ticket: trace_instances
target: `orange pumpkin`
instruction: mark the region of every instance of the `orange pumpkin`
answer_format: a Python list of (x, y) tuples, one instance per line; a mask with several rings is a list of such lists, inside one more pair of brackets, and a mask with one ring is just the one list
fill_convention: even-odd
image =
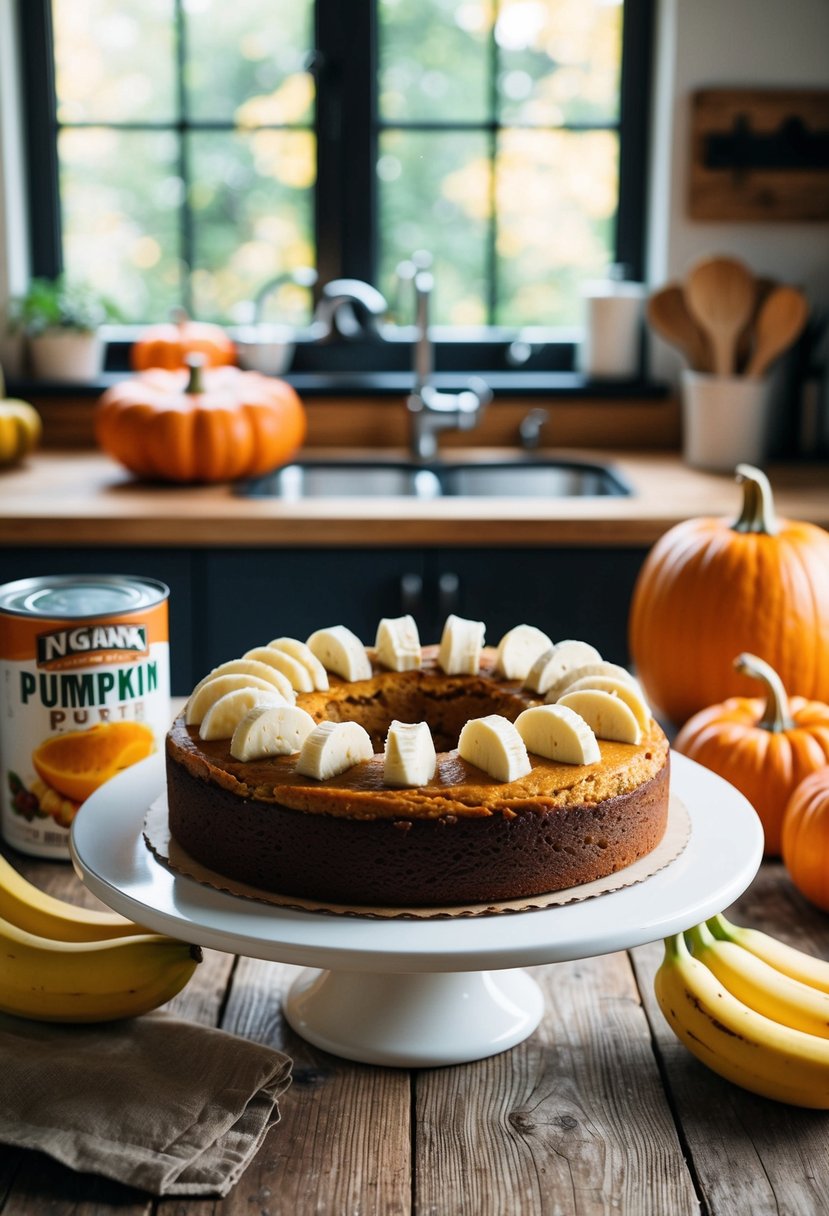
[(829, 767), (823, 767), (804, 779), (795, 789), (788, 802), (783, 819), (781, 852), (783, 860), (795, 886), (811, 902), (825, 911), (829, 911)]
[(153, 368), (178, 369), (186, 367), (188, 354), (199, 354), (204, 357), (205, 366), (212, 367), (236, 364), (236, 349), (234, 343), (220, 326), (211, 323), (192, 321), (183, 310), (176, 310), (172, 321), (149, 327), (140, 339), (133, 344), (130, 354), (131, 367), (137, 372)]
[(698, 710), (732, 695), (751, 695), (750, 685), (733, 670), (732, 656), (746, 649), (766, 660), (779, 673), (786, 686), (807, 697), (829, 702), (829, 533), (811, 523), (775, 520), (771, 489), (763, 472), (742, 464), (736, 471), (744, 493), (742, 510), (736, 522), (710, 517), (690, 519), (669, 530), (653, 547), (639, 573), (631, 602), (629, 640), (636, 673), (650, 700), (668, 718), (679, 725)]
[(799, 696), (788, 697), (778, 674), (763, 660), (754, 655), (742, 654), (733, 662), (739, 673), (765, 684), (766, 698), (732, 698), (698, 712), (685, 725), (675, 739), (676, 750), (719, 774), (743, 793), (755, 808), (764, 828), (766, 855), (776, 856), (780, 853), (782, 820), (788, 799), (800, 782), (811, 773), (829, 763), (829, 705)]
[(174, 372), (155, 370), (112, 387), (103, 394), (96, 411), (96, 437), (102, 449), (140, 477), (178, 482), (216, 482), (265, 474), (291, 458), (303, 441), (306, 429), (305, 411), (296, 392), (284, 381), (231, 367), (203, 370), (198, 356), (193, 355), (189, 371)]

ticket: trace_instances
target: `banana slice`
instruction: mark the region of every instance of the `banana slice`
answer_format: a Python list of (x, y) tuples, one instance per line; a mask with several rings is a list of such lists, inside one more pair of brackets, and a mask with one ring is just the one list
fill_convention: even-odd
[(589, 661), (569, 671), (548, 688), (545, 699), (548, 702), (556, 702), (565, 692), (569, 691), (575, 682), (586, 677), (607, 676), (618, 679), (630, 684), (636, 684), (636, 680), (624, 667), (605, 660)]
[(416, 623), (410, 614), (397, 618), (382, 618), (378, 625), (375, 644), (377, 660), (385, 667), (396, 672), (420, 669), (422, 661), (420, 639)]
[(584, 765), (598, 763), (602, 757), (595, 734), (588, 724), (577, 712), (563, 705), (545, 705), (532, 707), (522, 712), (514, 724), (529, 751), (560, 763)]
[(272, 683), (253, 675), (237, 674), (227, 674), (205, 680), (190, 697), (185, 707), (185, 722), (189, 725), (200, 725), (211, 706), (222, 697), (234, 691), (251, 688), (270, 693), (279, 702), (290, 703)]
[(207, 741), (232, 738), (239, 723), (252, 708), (259, 705), (278, 706), (285, 704), (275, 689), (263, 690), (247, 686), (227, 693), (217, 699), (206, 712), (201, 722), (199, 733), (201, 739)]
[(262, 662), (284, 676), (293, 690), (304, 692), (309, 692), (314, 690), (313, 680), (306, 667), (283, 651), (267, 646), (260, 646), (245, 652), (243, 658)]
[(509, 680), (525, 680), (537, 659), (554, 645), (551, 639), (544, 633), (532, 625), (520, 624), (511, 629), (502, 637), (497, 650), (495, 670)]
[(384, 759), (384, 782), (386, 786), (400, 787), (423, 786), (433, 779), (437, 765), (435, 748), (430, 729), (427, 722), (408, 723), (392, 720), (387, 734)]
[(559, 682), (575, 669), (602, 660), (599, 652), (591, 645), (581, 641), (568, 639), (558, 643), (538, 656), (525, 679), (524, 688), (542, 695)]
[(315, 726), (314, 719), (304, 710), (295, 706), (259, 704), (250, 709), (240, 721), (233, 732), (230, 750), (232, 756), (239, 761), (249, 761), (272, 756), (296, 754), (300, 751), (305, 740)]
[(596, 690), (583, 690), (566, 693), (557, 703), (573, 710), (585, 720), (599, 738), (637, 745), (641, 740), (642, 732), (632, 710), (617, 696), (609, 692)]
[(228, 661), (215, 668), (194, 687), (193, 693), (199, 691), (202, 686), (212, 679), (225, 674), (239, 674), (258, 677), (264, 680), (279, 691), (288, 699), (292, 699), (292, 692), (289, 682), (283, 675), (267, 664), (253, 660), (240, 658)]
[(567, 693), (591, 689), (607, 692), (619, 697), (632, 711), (640, 727), (644, 732), (648, 728), (651, 717), (648, 705), (640, 685), (634, 681), (630, 682), (611, 676), (584, 676), (567, 687)]
[(361, 761), (371, 759), (373, 752), (370, 737), (363, 727), (353, 722), (337, 722), (325, 721), (316, 725), (304, 740), (296, 767), (297, 773), (320, 780), (326, 780), (339, 774)]
[(465, 674), (474, 675), (478, 673), (481, 653), (484, 644), (485, 626), (483, 622), (469, 620), (450, 614), (446, 619), (439, 648), (438, 664), (447, 675)]
[(355, 634), (344, 626), (338, 625), (315, 631), (307, 640), (307, 645), (328, 672), (336, 674), (348, 681), (368, 679), (372, 676), (371, 664), (363, 644)]
[(282, 651), (303, 665), (309, 673), (313, 682), (314, 689), (318, 691), (325, 691), (329, 689), (329, 683), (324, 666), (305, 643), (298, 639), (287, 637), (281, 637), (268, 642), (268, 647)]
[(481, 769), (496, 780), (503, 782), (512, 782), (528, 774), (532, 768), (525, 743), (514, 724), (504, 717), (494, 714), (468, 721), (462, 729), (458, 742), (458, 753), (460, 757)]

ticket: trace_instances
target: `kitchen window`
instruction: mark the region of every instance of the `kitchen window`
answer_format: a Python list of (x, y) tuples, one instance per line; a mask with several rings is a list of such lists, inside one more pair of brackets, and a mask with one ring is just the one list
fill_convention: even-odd
[[(116, 303), (128, 327), (160, 319), (181, 304), (195, 317), (227, 324), (243, 321), (264, 283), (286, 276), (264, 306), (269, 319), (304, 324), (313, 308), (313, 294), (294, 272), (312, 266), (320, 284), (344, 276), (375, 284), (387, 298), (395, 321), (412, 322), (411, 256), (427, 251), (435, 283), (430, 309), (438, 345), (438, 367), (547, 366), (569, 368), (580, 319), (580, 285), (618, 265), (630, 279), (642, 276), (652, 0), (287, 0), (149, 0), (128, 7), (116, 0), (28, 0), (20, 5), (28, 129), (33, 274), (52, 276), (61, 270), (96, 285)], [(326, 367), (407, 366), (395, 343), (355, 342), (326, 347)], [(302, 349), (298, 363), (314, 367), (314, 351)]]

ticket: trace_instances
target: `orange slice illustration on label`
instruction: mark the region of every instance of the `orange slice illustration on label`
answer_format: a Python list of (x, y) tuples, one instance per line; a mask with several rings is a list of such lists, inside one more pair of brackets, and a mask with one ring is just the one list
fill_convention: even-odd
[(124, 769), (149, 756), (155, 749), (154, 735), (150, 727), (143, 723), (125, 721), (99, 724), (85, 730), (68, 732), (51, 736), (42, 742), (32, 755), (33, 766), (41, 779), (64, 796), (81, 803), (105, 782)]

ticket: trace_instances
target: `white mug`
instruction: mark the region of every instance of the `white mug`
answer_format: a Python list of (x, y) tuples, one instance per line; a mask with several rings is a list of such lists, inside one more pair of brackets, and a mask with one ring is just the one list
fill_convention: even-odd
[(583, 291), (585, 307), (585, 327), (584, 338), (580, 348), (580, 369), (585, 375), (595, 378), (631, 379), (639, 375), (643, 306), (645, 289), (643, 284), (624, 281), (609, 280), (586, 284)]

